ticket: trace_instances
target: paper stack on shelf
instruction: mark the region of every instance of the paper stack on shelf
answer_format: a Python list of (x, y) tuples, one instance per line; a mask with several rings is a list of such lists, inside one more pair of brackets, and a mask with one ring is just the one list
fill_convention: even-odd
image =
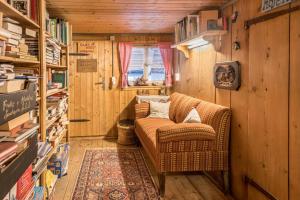
[(25, 43), (27, 47), (27, 52), (32, 56), (37, 59), (39, 55), (38, 37), (38, 35), (36, 31), (26, 28), (24, 30), (24, 35)]
[(60, 48), (60, 46), (56, 44), (56, 42), (52, 39), (47, 39), (46, 56), (46, 62), (50, 64), (57, 65), (61, 64), (60, 63), (61, 46)]

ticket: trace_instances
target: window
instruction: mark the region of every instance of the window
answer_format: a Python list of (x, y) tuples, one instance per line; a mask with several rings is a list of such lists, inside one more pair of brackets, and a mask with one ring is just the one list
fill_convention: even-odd
[(160, 51), (160, 49), (156, 47), (133, 47), (132, 50), (131, 57), (128, 70), (128, 78), (129, 86), (131, 86), (136, 85), (136, 81), (140, 78), (144, 78), (144, 80), (147, 80), (147, 84), (150, 85), (161, 85), (164, 83), (165, 77), (165, 70), (162, 58)]

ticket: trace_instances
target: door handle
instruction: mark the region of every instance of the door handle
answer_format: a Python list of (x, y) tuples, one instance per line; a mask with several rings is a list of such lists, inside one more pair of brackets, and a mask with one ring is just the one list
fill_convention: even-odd
[(95, 85), (104, 85), (106, 83), (102, 82), (99, 82), (95, 83)]

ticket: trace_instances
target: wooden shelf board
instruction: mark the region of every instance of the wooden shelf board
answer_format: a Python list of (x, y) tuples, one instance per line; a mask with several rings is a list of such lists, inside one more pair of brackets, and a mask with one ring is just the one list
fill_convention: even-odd
[(16, 9), (6, 2), (6, 0), (0, 0), (0, 11), (3, 13), (4, 17), (9, 17), (19, 22), (20, 22), (20, 24), (24, 25), (27, 27), (35, 29), (39, 29), (40, 27), (39, 25), (28, 17), (24, 15)]
[(47, 68), (62, 69), (65, 69), (66, 71), (67, 67), (67, 66), (60, 65), (56, 65), (47, 63), (47, 65), (46, 63)]
[(227, 31), (225, 30), (213, 30), (209, 31), (203, 32), (198, 35), (194, 37), (183, 41), (176, 44), (172, 45), (172, 48), (176, 48), (178, 46), (188, 46), (192, 45), (198, 41), (203, 40), (205, 40), (205, 37), (214, 37), (221, 36), (227, 34)]
[(47, 95), (46, 96), (48, 97), (61, 92), (66, 91), (66, 88), (61, 88), (63, 89), (59, 89), (54, 91), (49, 91), (51, 92), (47, 91)]
[(24, 59), (17, 58), (5, 56), (0, 56), (0, 62), (11, 62), (19, 64), (28, 64), (37, 65), (41, 63), (38, 61), (36, 61)]

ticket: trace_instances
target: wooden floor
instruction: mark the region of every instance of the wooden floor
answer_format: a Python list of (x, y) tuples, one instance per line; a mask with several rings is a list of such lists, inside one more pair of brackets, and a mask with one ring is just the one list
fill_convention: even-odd
[[(171, 200), (223, 200), (232, 199), (232, 198), (224, 196), (224, 194), (213, 185), (205, 176), (201, 175), (168, 175), (166, 179), (166, 195), (164, 199)], [(56, 185), (54, 197), (54, 200), (68, 200), (72, 198), (72, 194), (81, 165), (84, 154), (85, 149), (90, 148), (123, 148), (125, 146), (117, 145), (116, 140), (112, 139), (96, 138), (73, 138), (70, 143), (71, 147), (68, 175), (59, 180)], [(157, 185), (157, 178), (152, 166), (144, 153), (145, 156), (152, 175)]]

